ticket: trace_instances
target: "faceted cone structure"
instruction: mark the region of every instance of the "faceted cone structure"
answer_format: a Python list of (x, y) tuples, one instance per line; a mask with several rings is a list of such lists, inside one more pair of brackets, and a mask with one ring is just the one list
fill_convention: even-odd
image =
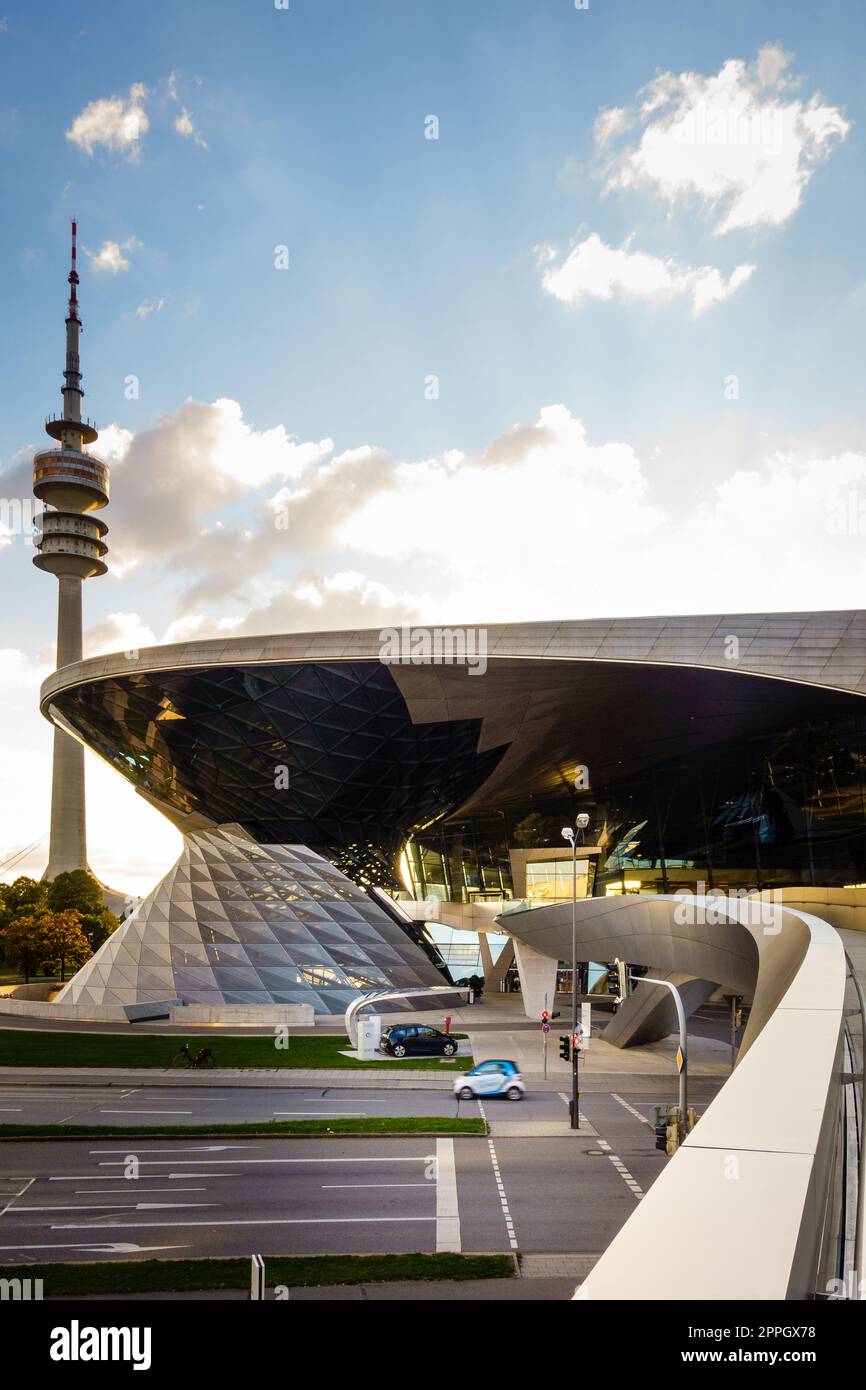
[(329, 862), (302, 846), (260, 845), (239, 826), (223, 826), (216, 830), (190, 833), (177, 864), (59, 994), (57, 1002), (79, 1005), (122, 1005), (179, 998), (191, 1004), (311, 1004), (317, 1013), (341, 1013), (362, 989), (440, 986), (446, 982), (433, 949), (423, 943), (413, 923), (402, 925)]

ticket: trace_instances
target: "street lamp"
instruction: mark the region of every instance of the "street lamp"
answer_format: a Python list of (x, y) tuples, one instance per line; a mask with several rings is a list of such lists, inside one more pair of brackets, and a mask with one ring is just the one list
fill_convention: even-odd
[[(571, 1026), (572, 1048), (572, 1086), (571, 1109), (571, 1128), (575, 1129), (579, 1128), (578, 1065), (578, 1050), (575, 1045), (577, 1030), (576, 917), (577, 883), (576, 863), (577, 837), (575, 830), (570, 826), (564, 826), (561, 833), (564, 839), (570, 843), (572, 850), (573, 869), (572, 884), (571, 958), (572, 976), (572, 1021)], [(588, 822), (588, 816), (582, 814), (577, 817), (577, 826), (581, 833)]]

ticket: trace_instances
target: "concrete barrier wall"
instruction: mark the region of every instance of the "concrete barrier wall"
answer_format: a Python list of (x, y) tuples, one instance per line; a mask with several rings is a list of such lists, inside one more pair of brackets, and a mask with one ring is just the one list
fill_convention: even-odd
[(733, 1074), (574, 1296), (581, 1299), (638, 1299), (773, 1300), (810, 1298), (820, 1278), (819, 1265), (828, 1191), (832, 1181), (839, 1138), (845, 979), (844, 951), (838, 933), (819, 917), (785, 906), (776, 909), (772, 928), (748, 927), (758, 947), (758, 973), (748, 1038)]
[(58, 1004), (45, 1001), (12, 999), (0, 996), (0, 1016), (5, 1014), (36, 1018), (72, 1021), (129, 1022), (121, 1006), (77, 1006)]
[(204, 1005), (198, 1004), (171, 1008), (169, 1012), (170, 1023), (179, 1025), (198, 1024), (247, 1025), (253, 1026), (286, 1025), (311, 1027), (315, 1025), (315, 1013), (313, 1007), (305, 1004), (289, 1005), (225, 1005)]

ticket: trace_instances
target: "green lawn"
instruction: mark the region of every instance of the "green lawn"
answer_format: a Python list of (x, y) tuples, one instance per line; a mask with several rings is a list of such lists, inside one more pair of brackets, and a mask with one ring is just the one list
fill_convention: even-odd
[[(45, 1297), (71, 1297), (87, 1294), (123, 1294), (248, 1289), (250, 1282), (250, 1260), (243, 1258), (187, 1259), (36, 1264), (0, 1266), (0, 1279), (42, 1279)], [(335, 1256), (265, 1256), (265, 1273), (268, 1296), (272, 1298), (275, 1286), (302, 1287), (408, 1280), (458, 1280), (514, 1277), (515, 1262), (507, 1255), (465, 1255), (453, 1253), (428, 1254), (414, 1253), (398, 1255)]]
[(0, 1124), (0, 1141), (21, 1138), (52, 1138), (111, 1137), (126, 1138), (224, 1136), (253, 1135), (261, 1137), (381, 1135), (487, 1134), (487, 1123), (479, 1118), (453, 1118), (446, 1116), (367, 1117), (227, 1123), (145, 1126), (62, 1124)]
[(472, 1064), (471, 1057), (459, 1057), (447, 1062), (440, 1057), (419, 1057), (400, 1062), (391, 1059), (369, 1062), (360, 1062), (340, 1054), (350, 1046), (346, 1035), (311, 1035), (289, 1036), (288, 1047), (277, 1047), (272, 1036), (235, 1037), (222, 1035), (162, 1036), (151, 1034), (113, 1034), (0, 1029), (0, 1066), (33, 1067), (169, 1067), (185, 1041), (194, 1055), (206, 1045), (212, 1049), (217, 1067), (248, 1068), (394, 1069), (429, 1070), (449, 1072), (468, 1070)]

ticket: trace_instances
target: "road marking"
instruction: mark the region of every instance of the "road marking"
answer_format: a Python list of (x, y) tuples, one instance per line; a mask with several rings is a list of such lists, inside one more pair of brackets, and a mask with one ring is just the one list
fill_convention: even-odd
[(20, 1113), (23, 1107), (0, 1107), (0, 1113)]
[(192, 1115), (194, 1112), (190, 1110), (135, 1110), (124, 1108), (122, 1109), (103, 1109), (98, 1112), (102, 1114), (146, 1115)]
[[(510, 1212), (493, 1139), (488, 1137), (488, 1146), (499, 1198), (506, 1226), (506, 1230), (510, 1245), (513, 1250), (518, 1248), (513, 1222)], [(486, 1123), (487, 1119), (483, 1104), (480, 1098), (476, 1098), (481, 1117)]]
[(357, 1118), (364, 1117), (364, 1112), (350, 1111), (338, 1111), (314, 1112), (307, 1110), (300, 1110), (298, 1111), (289, 1111), (285, 1112), (277, 1111), (273, 1112), (274, 1116), (313, 1116), (325, 1118), (332, 1117), (350, 1117)]
[(115, 1211), (119, 1209), (138, 1210), (173, 1209), (221, 1205), (221, 1203), (206, 1202), (186, 1203), (132, 1203), (128, 1204), (115, 1202), (110, 1204), (79, 1205), (65, 1206), (57, 1205), (15, 1208), (16, 1212), (40, 1213), (49, 1212), (63, 1212), (67, 1211), (80, 1212), (96, 1210), (108, 1210)]
[(141, 1253), (147, 1251), (177, 1250), (188, 1247), (181, 1245), (168, 1245), (149, 1247), (144, 1247), (128, 1243), (102, 1244), (92, 1242), (84, 1244), (41, 1244), (0, 1246), (0, 1251), (49, 1250), (53, 1249), (68, 1250), (80, 1250), (92, 1253), (118, 1254)]
[(7, 1179), (4, 1181), (19, 1182), (23, 1184), (18, 1191), (14, 1193), (0, 1210), (0, 1218), (11, 1208), (13, 1202), (23, 1195), (35, 1181), (35, 1176), (28, 1179), (18, 1178)]
[(436, 1142), (436, 1252), (462, 1252), (454, 1143), (452, 1138), (439, 1138)]
[[(358, 1217), (277, 1219), (229, 1219), (213, 1221), (151, 1222), (146, 1223), (124, 1222), (107, 1222), (100, 1225), (99, 1230), (112, 1229), (162, 1229), (171, 1227), (264, 1226), (335, 1224), (416, 1224), (436, 1222), (437, 1218), (430, 1216), (399, 1217)], [(51, 1230), (95, 1229), (86, 1223), (65, 1223), (51, 1226)]]
[[(317, 1163), (359, 1163), (371, 1165), (378, 1165), (382, 1163), (419, 1162), (424, 1163), (429, 1161), (429, 1155), (389, 1156), (368, 1157), (326, 1157), (235, 1159), (160, 1160), (138, 1159), (139, 1166), (164, 1166), (173, 1162), (180, 1166), (186, 1163), (202, 1165), (208, 1164), (221, 1165), (232, 1163), (239, 1165), (308, 1164)], [(110, 1166), (125, 1167), (125, 1161), (100, 1162), (99, 1167)]]
[(612, 1153), (608, 1153), (608, 1157), (635, 1197), (639, 1200), (645, 1195), (643, 1191), (618, 1156)]
[(616, 1093), (611, 1093), (612, 1098), (621, 1105), (637, 1119), (646, 1125), (650, 1125), (650, 1121), (634, 1107)]
[[(127, 1178), (125, 1173), (114, 1175), (104, 1174), (64, 1176), (51, 1176), (46, 1179), (50, 1182), (73, 1181), (131, 1181), (136, 1180)], [(155, 1180), (187, 1180), (191, 1178), (205, 1178), (209, 1180), (228, 1179), (239, 1175), (222, 1173), (218, 1174), (208, 1173), (194, 1173), (190, 1174), (170, 1173), (171, 1174), (152, 1175)]]
[(341, 1190), (407, 1188), (429, 1188), (431, 1184), (427, 1182), (415, 1183), (409, 1182), (401, 1183), (371, 1183), (341, 1184), (320, 1184), (322, 1190)]
[[(199, 1192), (206, 1191), (207, 1187), (187, 1187), (189, 1188), (169, 1189), (136, 1189), (139, 1194), (162, 1194), (184, 1192)], [(116, 1192), (120, 1192), (123, 1189), (75, 1189), (75, 1195), (112, 1195)]]

